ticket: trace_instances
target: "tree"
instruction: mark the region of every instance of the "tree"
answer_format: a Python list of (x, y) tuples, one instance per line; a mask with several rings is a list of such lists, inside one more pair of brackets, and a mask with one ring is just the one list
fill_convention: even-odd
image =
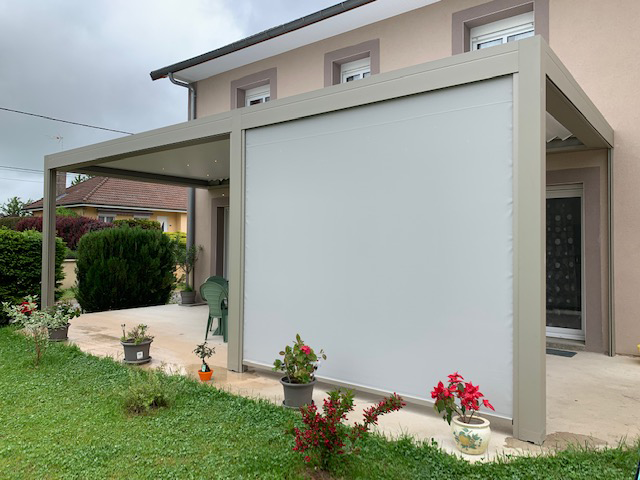
[(26, 211), (25, 208), (27, 205), (33, 202), (33, 200), (29, 199), (24, 203), (18, 196), (14, 196), (5, 203), (0, 206), (0, 214), (3, 216), (22, 217), (31, 215), (31, 213)]
[(74, 186), (89, 179), (94, 177), (96, 175), (81, 174), (77, 174), (73, 179), (70, 186)]

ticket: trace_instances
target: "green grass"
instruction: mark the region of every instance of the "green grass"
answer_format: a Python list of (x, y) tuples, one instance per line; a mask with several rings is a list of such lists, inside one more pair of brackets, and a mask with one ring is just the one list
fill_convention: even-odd
[(62, 289), (60, 298), (58, 299), (61, 301), (70, 301), (75, 299), (76, 293), (76, 289), (73, 287), (65, 289)]
[[(0, 479), (46, 478), (163, 478), (280, 479), (309, 477), (301, 457), (291, 450), (294, 440), (283, 432), (289, 423), (298, 419), (298, 414), (265, 402), (238, 397), (178, 376), (165, 379), (178, 393), (172, 407), (146, 416), (126, 416), (122, 406), (122, 393), (129, 384), (129, 368), (110, 360), (85, 355), (76, 348), (58, 344), (51, 345), (40, 368), (32, 368), (29, 340), (15, 333), (13, 328), (0, 328)], [(552, 457), (510, 459), (497, 463), (471, 465), (426, 443), (417, 445), (408, 438), (390, 442), (378, 436), (371, 436), (363, 444), (361, 455), (341, 461), (334, 474), (334, 478), (437, 479), (607, 479), (632, 478), (639, 452), (637, 447), (612, 449), (601, 452), (578, 450), (564, 452)]]

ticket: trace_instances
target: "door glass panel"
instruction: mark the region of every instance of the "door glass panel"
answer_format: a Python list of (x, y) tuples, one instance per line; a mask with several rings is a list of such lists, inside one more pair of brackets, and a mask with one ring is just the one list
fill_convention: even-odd
[(547, 327), (577, 330), (582, 330), (582, 224), (582, 200), (579, 196), (565, 198), (547, 198), (546, 203), (546, 270), (547, 274), (546, 283), (546, 323)]

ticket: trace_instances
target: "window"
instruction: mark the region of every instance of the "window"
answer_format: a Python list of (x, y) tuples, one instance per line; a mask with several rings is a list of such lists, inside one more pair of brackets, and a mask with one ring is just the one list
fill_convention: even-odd
[(234, 80), (230, 84), (230, 94), (231, 92), (230, 105), (231, 109), (240, 108), (263, 103), (277, 99), (277, 68), (262, 71)]
[(523, 14), (476, 27), (470, 30), (471, 44), (471, 50), (476, 50), (519, 40), (525, 38), (530, 37), (534, 35), (534, 16), (533, 12), (528, 12)]
[(325, 87), (350, 82), (380, 73), (380, 43), (379, 39), (374, 39), (359, 44), (346, 47), (326, 53), (324, 59), (324, 83)]
[(341, 83), (345, 83), (365, 78), (371, 75), (371, 65), (370, 56), (362, 59), (342, 64), (341, 67)]
[(270, 100), (270, 84), (265, 85), (245, 90), (245, 106), (255, 105), (267, 102)]
[(112, 223), (115, 219), (115, 216), (113, 215), (99, 215), (97, 220), (108, 223)]

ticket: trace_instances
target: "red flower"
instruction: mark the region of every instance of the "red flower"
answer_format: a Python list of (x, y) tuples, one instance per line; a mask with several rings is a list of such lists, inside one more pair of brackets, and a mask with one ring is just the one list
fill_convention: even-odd
[(456, 372), (448, 376), (450, 385), (451, 384), (460, 382), (464, 380), (462, 376), (457, 373), (459, 372)]
[(484, 406), (491, 409), (495, 411), (494, 407), (490, 404), (488, 400), (484, 399), (483, 402)]
[(29, 302), (25, 302), (27, 301), (21, 303), (21, 308), (20, 312), (23, 314), (25, 314), (30, 315), (32, 310), (29, 303)]
[(311, 348), (308, 346), (304, 345), (300, 347), (300, 349), (304, 354), (309, 355), (311, 352)]

